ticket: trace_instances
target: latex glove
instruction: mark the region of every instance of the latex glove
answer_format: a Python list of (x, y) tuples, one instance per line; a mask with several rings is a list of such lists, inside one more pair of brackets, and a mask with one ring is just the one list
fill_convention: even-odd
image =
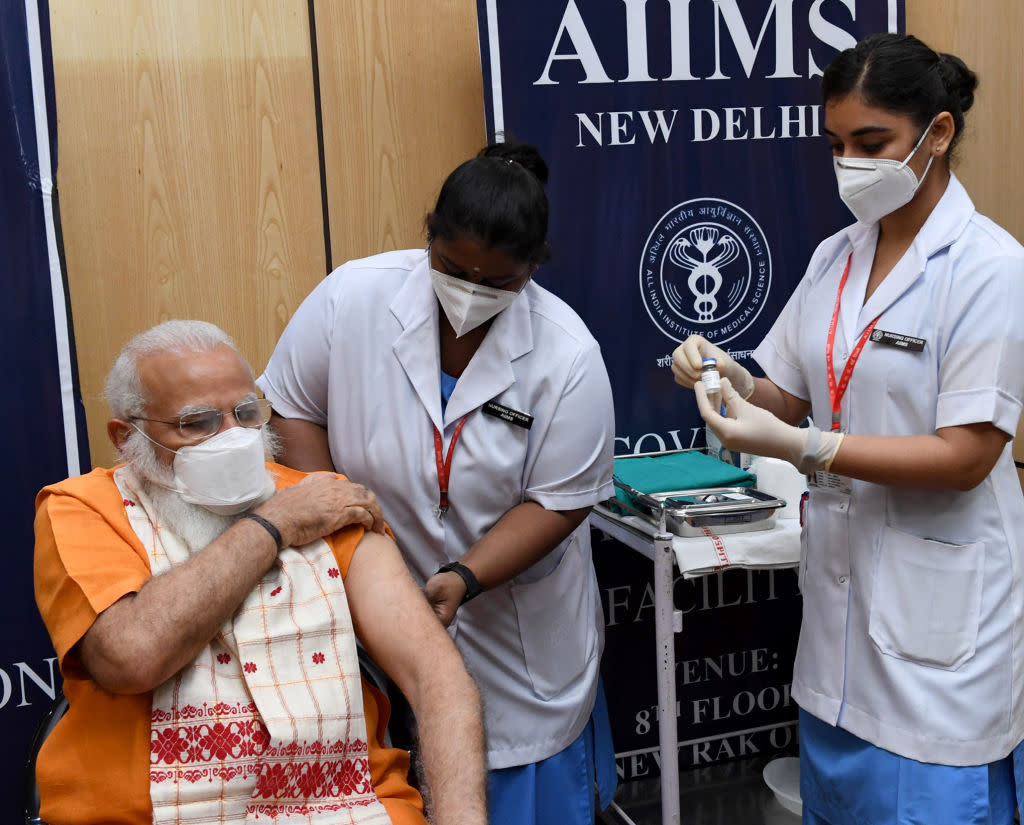
[(726, 352), (699, 335), (690, 335), (673, 353), (672, 371), (678, 384), (691, 388), (701, 383), (702, 360), (706, 358), (716, 358), (717, 370), (722, 378), (728, 378), (743, 399), (748, 399), (754, 393), (754, 379), (750, 372), (738, 363)]
[(710, 403), (702, 383), (698, 382), (694, 387), (699, 410), (703, 419), (727, 449), (783, 459), (790, 462), (805, 474), (830, 467), (843, 438), (843, 433), (824, 432), (815, 427), (799, 428), (787, 424), (768, 411), (754, 405), (741, 398), (727, 378), (723, 378), (721, 387), (722, 401), (726, 408), (726, 416), (722, 416)]

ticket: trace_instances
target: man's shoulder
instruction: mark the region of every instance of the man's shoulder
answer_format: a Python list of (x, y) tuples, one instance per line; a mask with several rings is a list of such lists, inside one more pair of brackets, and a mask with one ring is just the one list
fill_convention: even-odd
[(37, 494), (36, 505), (37, 509), (43, 501), (53, 495), (70, 496), (98, 508), (108, 505), (116, 505), (122, 502), (121, 496), (113, 479), (113, 473), (118, 467), (112, 468), (97, 468), (85, 474), (68, 478), (60, 482), (46, 486)]
[(303, 479), (308, 474), (273, 462), (267, 462), (267, 467), (271, 474), (275, 482), (276, 489), (280, 490), (292, 486)]
[[(105, 505), (123, 505), (123, 500), (113, 478), (114, 473), (122, 464), (111, 468), (97, 468), (86, 474), (68, 478), (60, 482), (46, 486), (39, 493), (36, 500), (37, 508), (44, 499), (53, 495), (65, 495), (78, 499), (84, 503), (101, 508)], [(268, 461), (267, 466), (274, 478), (277, 489), (283, 489), (299, 482), (310, 474)]]
[[(279, 490), (292, 486), (311, 474), (303, 471), (298, 470), (279, 464), (272, 462), (267, 462), (267, 468), (274, 479), (276, 487)], [(340, 474), (336, 474), (345, 479), (346, 477)]]

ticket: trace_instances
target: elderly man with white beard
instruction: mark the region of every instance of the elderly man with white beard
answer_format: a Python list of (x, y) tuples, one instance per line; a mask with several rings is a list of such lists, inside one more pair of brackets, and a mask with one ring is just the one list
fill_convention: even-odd
[(407, 783), (408, 754), (382, 746), (388, 709), (386, 699), (359, 675), (357, 638), (408, 698), (417, 716), (424, 768), (436, 824), (486, 822), (482, 727), (478, 694), (450, 639), (404, 566), (372, 493), (332, 473), (304, 474), (270, 463), (269, 404), (257, 396), (252, 373), (230, 339), (217, 327), (200, 321), (170, 321), (142, 333), (125, 346), (107, 380), (107, 395), (113, 414), (107, 432), (126, 463), (48, 486), (37, 497), (35, 578), (38, 605), (59, 657), (69, 709), (45, 743), (36, 762), (42, 818), (51, 825), (88, 823), (239, 822), (265, 817), (276, 823), (424, 823), (421, 798)]

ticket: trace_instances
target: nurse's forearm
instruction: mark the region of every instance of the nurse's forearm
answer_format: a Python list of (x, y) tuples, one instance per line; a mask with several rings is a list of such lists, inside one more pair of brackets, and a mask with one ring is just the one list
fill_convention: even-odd
[(768, 378), (754, 378), (754, 391), (747, 400), (751, 403), (770, 412), (781, 420), (795, 426), (800, 424), (807, 416), (810, 410), (809, 403), (783, 390)]
[(281, 464), (304, 472), (327, 471), (334, 472), (335, 469), (330, 451), (327, 430), (314, 423), (298, 419), (284, 418), (273, 412), (270, 424), (281, 440), (276, 459)]
[(968, 490), (980, 483), (989, 475), (1010, 436), (989, 423), (957, 426), (940, 429), (933, 435), (909, 436), (872, 436), (849, 434), (845, 436), (831, 465), (831, 471), (849, 477), (892, 486)]
[(548, 510), (534, 502), (525, 502), (508, 511), (482, 538), (473, 545), (460, 561), (471, 570), (485, 590), (496, 586), (515, 577), (555, 548), (583, 522), (590, 511), (590, 507), (565, 511)]

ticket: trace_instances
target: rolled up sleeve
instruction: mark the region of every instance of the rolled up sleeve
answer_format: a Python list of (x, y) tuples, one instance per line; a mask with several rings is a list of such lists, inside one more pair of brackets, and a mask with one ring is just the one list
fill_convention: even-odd
[(1000, 257), (988, 258), (960, 269), (954, 279), (948, 304), (950, 320), (947, 324), (939, 370), (939, 391), (936, 416), (936, 428), (989, 422), (1013, 437), (1020, 419), (1024, 394), (1024, 328), (1020, 320), (1024, 313), (1024, 255), (1009, 254)]
[(614, 413), (610, 383), (598, 346), (594, 344), (582, 351), (573, 365), (549, 426), (538, 449), (527, 479), (525, 498), (551, 510), (569, 510), (590, 506), (615, 494), (612, 482), (614, 430)]

